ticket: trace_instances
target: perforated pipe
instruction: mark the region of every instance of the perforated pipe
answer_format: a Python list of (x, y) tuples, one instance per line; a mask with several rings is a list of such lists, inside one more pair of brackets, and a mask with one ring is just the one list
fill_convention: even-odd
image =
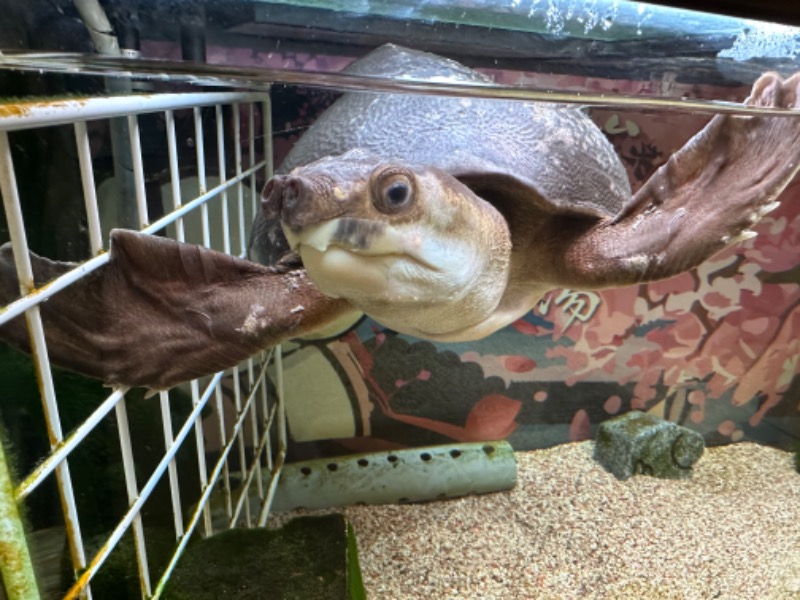
[(516, 481), (516, 463), (513, 450), (506, 440), (489, 442), (448, 445), (355, 455), (285, 464), (275, 497), (272, 510), (279, 511), (300, 508), (316, 509), (359, 504), (379, 504), (417, 502), (499, 491), (512, 488)]

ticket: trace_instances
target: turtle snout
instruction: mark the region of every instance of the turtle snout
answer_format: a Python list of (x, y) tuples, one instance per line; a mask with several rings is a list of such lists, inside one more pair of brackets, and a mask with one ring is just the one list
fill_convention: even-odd
[(303, 174), (294, 173), (286, 175), (277, 175), (268, 181), (262, 193), (262, 211), (267, 220), (279, 219), (283, 226), (298, 232), (302, 228), (341, 216), (351, 208), (352, 203), (348, 193), (323, 174)]
[(310, 185), (301, 177), (289, 175), (276, 175), (268, 181), (262, 193), (262, 210), (267, 219), (280, 219), (282, 223), (293, 228), (302, 227), (308, 220), (314, 208), (314, 195)]

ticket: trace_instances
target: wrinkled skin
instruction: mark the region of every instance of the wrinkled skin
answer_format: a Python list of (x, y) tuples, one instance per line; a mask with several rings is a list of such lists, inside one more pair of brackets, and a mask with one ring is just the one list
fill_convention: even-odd
[[(618, 174), (623, 170), (585, 119), (552, 107), (503, 104), (497, 121), (520, 133), (520, 139), (497, 152), (481, 130), (470, 110), (491, 117), (490, 105), (437, 98), (459, 109), (445, 112), (446, 105), (430, 105), (439, 114), (468, 116), (431, 131), (414, 131), (428, 121), (396, 118), (405, 105), (420, 109), (419, 96), (370, 95), (346, 94), (307, 133), (265, 190), (264, 211), (255, 221), (251, 257), (262, 264), (225, 256), (212, 250), (131, 232), (113, 231), (109, 263), (40, 305), (51, 361), (109, 383), (163, 389), (181, 381), (232, 366), (259, 350), (315, 330), (361, 309), (399, 330), (433, 339), (466, 339), (485, 336), (531, 308), (545, 290), (563, 286), (578, 289), (620, 286), (667, 277), (692, 268), (727, 245), (752, 235), (750, 228), (768, 211), (800, 166), (800, 118), (718, 116), (684, 146), (632, 197)], [(456, 63), (423, 54), (385, 46), (355, 64), (352, 71), (394, 75), (418, 64), (420, 72), (481, 81), (482, 77)], [(800, 109), (800, 74), (786, 79), (767, 73), (755, 83), (747, 105)], [(392, 169), (414, 185), (409, 209), (381, 211), (378, 204), (404, 197), (376, 174)], [(0, 252), (0, 304), (13, 300), (20, 290), (9, 246)], [(32, 256), (37, 286), (75, 266)], [(0, 327), (0, 337), (25, 350), (29, 340), (22, 316)], [(428, 316), (415, 320), (413, 305), (423, 305)], [(516, 111), (527, 111), (524, 123), (508, 117)], [(583, 148), (570, 143), (586, 136), (592, 141)], [(542, 153), (541, 140), (547, 140), (550, 153)], [(381, 301), (370, 305), (377, 289)]]

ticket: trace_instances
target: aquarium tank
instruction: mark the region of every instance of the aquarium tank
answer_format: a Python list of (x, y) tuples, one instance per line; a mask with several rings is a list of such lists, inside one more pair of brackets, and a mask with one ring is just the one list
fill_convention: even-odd
[[(792, 451), (800, 439), (800, 187), (791, 153), (797, 105), (772, 93), (770, 83), (800, 71), (800, 11), (778, 2), (639, 3), (622, 0), (305, 0), (0, 0), (0, 192), (5, 203), (0, 225), (0, 374), (0, 430), (6, 456), (0, 463), (0, 519), (20, 566), (2, 570), (7, 597), (87, 597), (88, 590), (124, 589), (130, 597), (161, 597), (189, 538), (267, 521), (284, 463), (446, 445), (460, 456), (471, 444), (505, 440), (516, 452), (593, 439), (603, 421), (635, 410), (689, 428), (710, 447), (748, 441)], [(336, 178), (331, 197), (369, 188), (376, 171), (357, 171), (375, 152), (437, 169), (426, 183), (497, 205), (462, 221), (442, 233), (434, 225), (445, 209), (403, 213), (430, 190), (417, 171), (394, 170), (377, 209), (378, 219), (368, 226), (335, 222), (309, 242), (300, 232), (314, 211), (345, 214), (335, 203), (304, 211), (290, 207)], [(382, 287), (347, 295), (373, 273), (361, 262), (397, 223), (412, 229), (418, 265), (446, 274), (425, 279), (402, 315)], [(731, 134), (739, 162), (720, 149), (730, 129), (726, 124), (689, 158), (670, 160), (715, 119), (737, 117), (785, 123), (787, 134)], [(738, 186), (759, 162), (772, 168), (758, 181), (769, 200), (740, 209), (759, 217), (717, 231), (717, 207), (739, 206)], [(291, 178), (290, 170), (356, 145), (360, 134), (371, 141), (346, 167)], [(328, 276), (320, 236), (353, 244), (358, 260)], [(499, 118), (491, 102), (527, 107), (536, 118), (525, 143), (508, 143), (528, 128), (515, 107)], [(463, 295), (468, 287), (477, 299), (492, 298), (491, 327)], [(627, 263), (595, 260), (574, 247), (627, 253)], [(413, 58), (355, 62), (385, 46)], [(650, 233), (642, 223), (662, 209), (671, 215)], [(369, 132), (373, 117), (389, 124), (385, 137)], [(415, 51), (450, 59), (420, 66)], [(475, 334), (450, 336), (449, 318)], [(635, 262), (648, 252), (659, 259), (635, 272)], [(480, 275), (471, 268), (484, 259), (489, 266)], [(327, 110), (344, 96), (349, 108)], [(653, 205), (636, 212), (650, 193)], [(485, 255), (503, 247), (506, 258)]]

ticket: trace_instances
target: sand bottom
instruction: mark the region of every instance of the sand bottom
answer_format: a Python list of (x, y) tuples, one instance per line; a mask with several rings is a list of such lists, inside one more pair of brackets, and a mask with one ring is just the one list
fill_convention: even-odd
[(365, 585), (370, 599), (550, 599), (629, 598), (712, 599), (800, 599), (800, 479), (787, 452), (747, 443), (707, 449), (690, 480), (662, 480), (641, 475), (621, 482), (592, 460), (593, 442), (585, 442), (518, 454), (518, 483), (513, 491), (418, 505), (361, 506), (342, 509), (356, 530)]

